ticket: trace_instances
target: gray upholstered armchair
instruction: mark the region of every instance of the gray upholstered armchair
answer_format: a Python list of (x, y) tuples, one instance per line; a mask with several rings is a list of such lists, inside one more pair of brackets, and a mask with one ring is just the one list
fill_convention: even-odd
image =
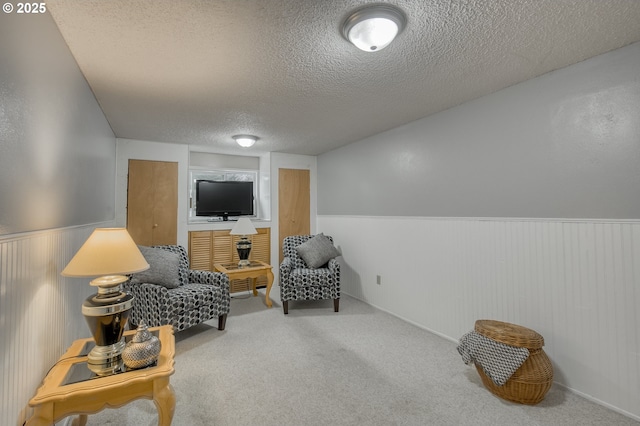
[(200, 323), (218, 317), (218, 330), (224, 330), (230, 306), (229, 281), (227, 274), (214, 272), (190, 270), (187, 253), (184, 247), (175, 245), (165, 245), (148, 247), (138, 246), (150, 265), (150, 269), (136, 274), (132, 274), (131, 279), (123, 286), (126, 291), (132, 294), (135, 298), (129, 320), (133, 328), (143, 321), (148, 327), (171, 324), (176, 332)]
[(283, 260), (280, 266), (280, 293), (284, 314), (288, 314), (288, 300), (321, 300), (332, 299), (334, 303), (334, 311), (339, 312), (340, 286), (340, 265), (335, 257), (341, 255), (334, 246), (332, 237), (319, 234), (317, 236), (311, 235), (302, 235), (286, 237), (283, 241)]

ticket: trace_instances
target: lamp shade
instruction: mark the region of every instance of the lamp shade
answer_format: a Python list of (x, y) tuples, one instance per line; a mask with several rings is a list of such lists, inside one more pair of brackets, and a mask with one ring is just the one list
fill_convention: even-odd
[(128, 232), (125, 228), (96, 228), (90, 236), (63, 270), (61, 275), (71, 277), (88, 277), (106, 275), (129, 274), (138, 272), (148, 269), (149, 265)]
[(348, 17), (342, 28), (343, 36), (361, 50), (368, 52), (372, 52), (381, 50), (387, 46), (393, 41), (397, 34), (403, 30), (406, 24), (406, 18), (401, 10), (391, 5), (375, 5), (359, 9)]
[(251, 221), (247, 218), (243, 217), (238, 220), (230, 232), (231, 235), (250, 235), (257, 234), (257, 232)]

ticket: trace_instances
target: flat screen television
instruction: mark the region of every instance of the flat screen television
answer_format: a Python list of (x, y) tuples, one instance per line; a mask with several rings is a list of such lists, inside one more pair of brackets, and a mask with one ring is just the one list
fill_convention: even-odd
[(227, 220), (229, 216), (254, 215), (254, 195), (253, 182), (237, 181), (224, 181), (196, 180), (196, 216), (217, 216)]

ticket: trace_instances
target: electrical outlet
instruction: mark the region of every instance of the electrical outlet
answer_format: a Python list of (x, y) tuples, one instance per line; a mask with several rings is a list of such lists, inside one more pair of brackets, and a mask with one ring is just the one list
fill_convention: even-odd
[(380, 275), (376, 275), (376, 283), (379, 285), (381, 285), (381, 277)]

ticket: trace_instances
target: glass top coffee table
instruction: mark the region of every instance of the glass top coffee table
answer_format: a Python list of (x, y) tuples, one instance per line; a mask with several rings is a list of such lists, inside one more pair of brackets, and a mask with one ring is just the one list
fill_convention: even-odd
[(258, 295), (256, 287), (256, 278), (263, 276), (267, 276), (267, 284), (265, 300), (266, 305), (270, 308), (272, 307), (272, 303), (269, 297), (274, 278), (271, 265), (261, 261), (252, 260), (248, 266), (239, 267), (237, 263), (218, 263), (214, 264), (215, 271), (227, 274), (230, 280), (250, 278), (252, 281), (252, 288), (254, 297)]
[[(50, 425), (70, 415), (79, 414), (74, 425), (85, 426), (88, 414), (95, 413), (106, 407), (119, 407), (139, 398), (152, 399), (158, 409), (158, 426), (170, 426), (175, 408), (175, 395), (168, 378), (174, 373), (175, 342), (172, 325), (165, 326), (149, 328), (149, 331), (158, 337), (161, 343), (161, 350), (156, 363), (144, 368), (132, 370), (125, 367), (116, 373), (106, 376), (97, 376), (87, 367), (87, 355), (95, 344), (93, 338), (81, 339), (75, 341), (51, 369), (44, 379), (36, 394), (28, 403), (35, 409), (33, 415), (27, 422), (27, 426), (42, 425)], [(130, 339), (136, 331), (127, 331), (124, 339)]]

